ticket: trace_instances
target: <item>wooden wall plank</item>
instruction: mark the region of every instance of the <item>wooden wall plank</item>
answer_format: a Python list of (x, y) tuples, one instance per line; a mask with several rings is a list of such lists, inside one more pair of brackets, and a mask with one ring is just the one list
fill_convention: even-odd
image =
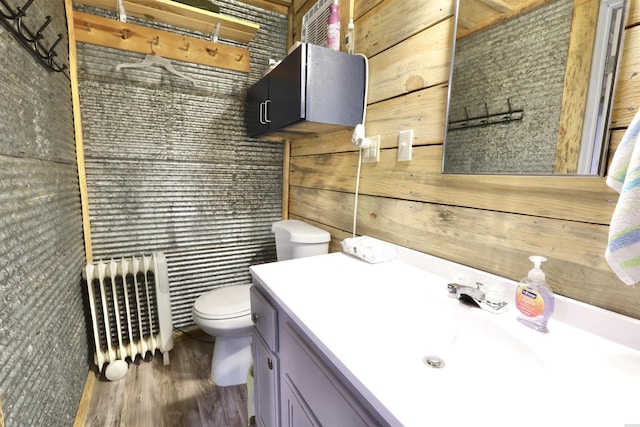
[[(439, 85), (447, 82), (449, 78), (450, 48), (453, 35), (453, 16), (410, 37), (404, 42), (384, 51), (370, 59), (370, 73), (368, 102), (373, 103), (432, 86)], [(428, 45), (428, 50), (423, 48)]]
[[(544, 265), (548, 279), (555, 292), (635, 317), (640, 317), (640, 307), (637, 294), (632, 288), (619, 285), (617, 277), (609, 270), (603, 256), (608, 227), (571, 221), (563, 222), (536, 217), (434, 204), (366, 196), (359, 196), (357, 235), (370, 235), (424, 252), (499, 275), (519, 279), (526, 276), (528, 269), (528, 255), (544, 253), (549, 261)], [(353, 195), (349, 193), (292, 187), (290, 212), (318, 224), (331, 224), (343, 230), (350, 228), (352, 219), (349, 213), (353, 206)]]
[[(625, 30), (623, 51), (616, 85), (612, 115), (612, 127), (617, 128), (627, 127), (640, 107), (640, 26), (636, 26)], [(640, 3), (636, 0), (632, 3)]]
[(354, 7), (354, 17), (356, 20), (360, 18), (371, 10), (384, 0), (362, 0), (360, 1), (356, 1)]
[(431, 26), (435, 23), (453, 16), (453, 2), (449, 0), (435, 0), (427, 2), (420, 1), (386, 0), (358, 20), (355, 29), (356, 51), (371, 57), (392, 46)]
[[(397, 162), (397, 149), (382, 150), (380, 163), (363, 163), (360, 182), (360, 193), (390, 198), (469, 207), (550, 218), (567, 219), (598, 224), (609, 224), (618, 194), (607, 187), (602, 178), (567, 178), (553, 177), (440, 175), (439, 168), (442, 157), (442, 146), (414, 147), (412, 162)], [(293, 186), (324, 189), (345, 192), (354, 191), (358, 160), (358, 153), (340, 153), (342, 154), (292, 157), (290, 167), (290, 181)], [(571, 180), (571, 187), (566, 186), (567, 179)]]

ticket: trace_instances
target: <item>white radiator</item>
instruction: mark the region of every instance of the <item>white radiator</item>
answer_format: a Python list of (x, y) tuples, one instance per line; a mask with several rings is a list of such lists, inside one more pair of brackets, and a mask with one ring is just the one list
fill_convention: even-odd
[(86, 265), (84, 273), (87, 283), (95, 343), (95, 363), (108, 380), (118, 380), (126, 374), (128, 368), (127, 357), (132, 361), (139, 355), (144, 358), (148, 351), (153, 355), (157, 349), (163, 354), (164, 365), (169, 364), (169, 352), (173, 347), (173, 337), (166, 258), (159, 252), (155, 252), (150, 256), (133, 257), (126, 259), (93, 262)]

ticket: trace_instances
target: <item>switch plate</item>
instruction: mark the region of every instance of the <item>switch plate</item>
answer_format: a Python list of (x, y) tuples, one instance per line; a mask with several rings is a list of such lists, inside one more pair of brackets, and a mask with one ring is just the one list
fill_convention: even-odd
[(362, 149), (363, 153), (362, 162), (379, 162), (380, 152), (380, 135), (372, 137), (366, 137), (370, 142), (369, 147)]
[(398, 144), (398, 161), (410, 161), (412, 157), (412, 150), (413, 130), (406, 130), (399, 133)]

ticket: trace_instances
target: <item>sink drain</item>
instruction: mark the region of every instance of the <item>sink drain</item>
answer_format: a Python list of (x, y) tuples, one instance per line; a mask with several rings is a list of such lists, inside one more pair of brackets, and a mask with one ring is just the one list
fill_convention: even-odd
[(423, 363), (428, 366), (434, 368), (439, 369), (444, 367), (445, 363), (443, 359), (437, 356), (431, 355), (430, 355), (423, 358)]

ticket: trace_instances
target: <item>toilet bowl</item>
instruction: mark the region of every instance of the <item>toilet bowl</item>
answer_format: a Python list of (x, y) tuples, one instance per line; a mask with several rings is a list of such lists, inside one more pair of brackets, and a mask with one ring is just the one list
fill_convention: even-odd
[[(211, 378), (217, 386), (227, 386), (243, 384), (247, 382), (248, 371), (252, 363), (251, 346), (252, 323), (249, 291), (251, 284), (243, 284), (216, 288), (201, 295), (196, 300), (192, 309), (192, 316), (195, 323), (207, 334), (216, 337), (211, 365)], [(275, 234), (277, 261), (324, 254), (328, 252), (329, 233), (321, 229), (298, 220), (284, 220), (273, 223), (272, 230)]]
[(197, 298), (192, 309), (192, 316), (195, 323), (207, 334), (215, 337), (215, 341), (211, 367), (211, 378), (216, 385), (223, 386), (242, 384), (246, 382), (248, 370), (251, 364), (251, 332), (252, 324), (250, 316), (249, 284), (221, 287), (205, 293)]

